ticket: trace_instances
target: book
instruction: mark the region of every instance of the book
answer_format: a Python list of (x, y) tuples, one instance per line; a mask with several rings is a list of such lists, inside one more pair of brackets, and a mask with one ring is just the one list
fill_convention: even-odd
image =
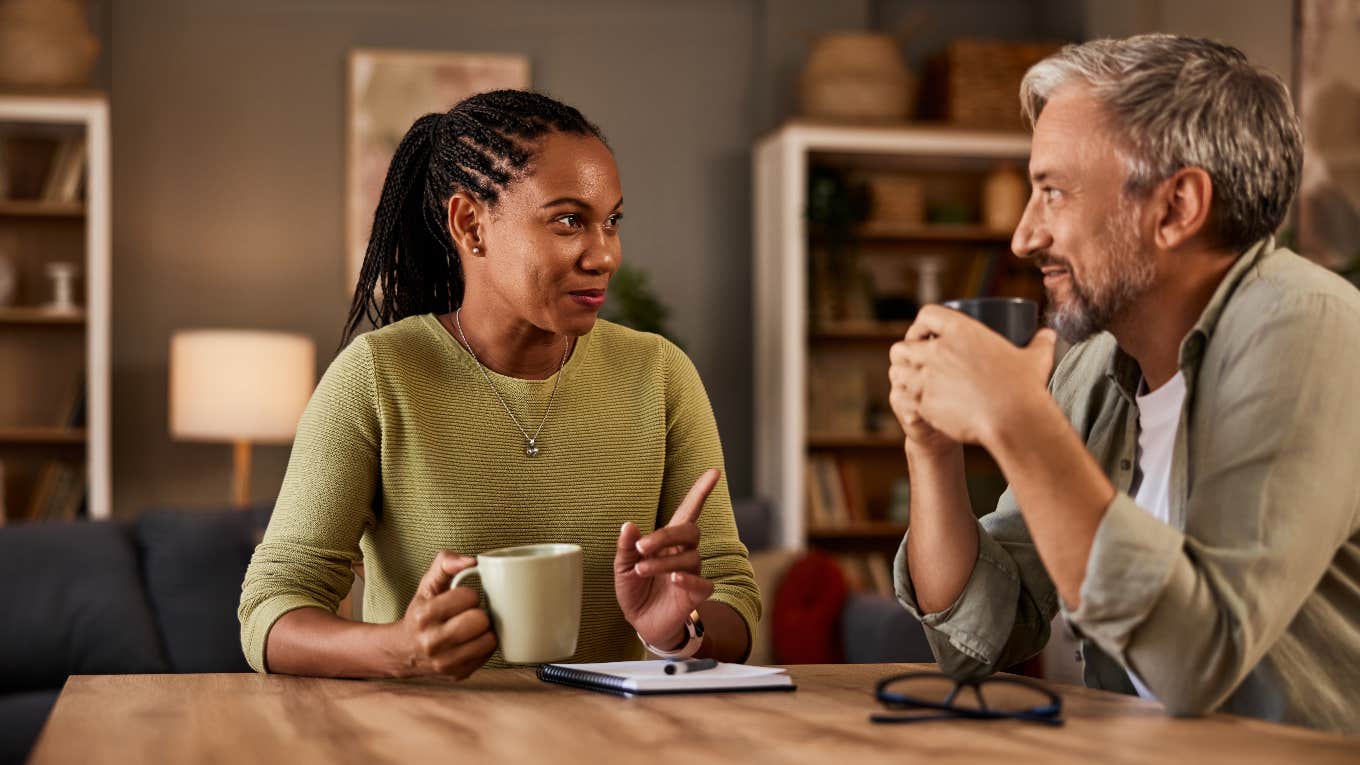
[(74, 378), (67, 389), (63, 402), (62, 408), (58, 414), (57, 424), (63, 427), (74, 429), (84, 428), (86, 424), (86, 380), (84, 375), (80, 374)]
[(665, 660), (647, 660), (580, 664), (546, 664), (539, 667), (537, 675), (541, 681), (625, 696), (694, 693), (757, 691), (793, 691), (796, 686), (783, 668), (755, 666), (721, 662), (713, 669), (673, 675), (665, 674)]
[(0, 200), (2, 200), (10, 198), (10, 182), (8, 142), (0, 137)]
[(43, 521), (70, 521), (76, 518), (84, 501), (87, 481), (84, 468), (63, 464), (56, 490), (48, 501)]
[(976, 253), (969, 259), (967, 272), (962, 283), (963, 288), (961, 294), (971, 297), (979, 297), (983, 295), (987, 273), (989, 269), (991, 254)]
[(814, 461), (817, 483), (827, 515), (826, 527), (839, 528), (849, 526), (850, 518), (843, 486), (835, 457), (828, 455), (820, 455)]
[(68, 203), (78, 201), (80, 185), (84, 175), (87, 148), (83, 138), (71, 138), (60, 141), (54, 150), (46, 173), (40, 198), (45, 202)]
[(61, 466), (55, 462), (48, 462), (43, 466), (33, 487), (29, 500), (29, 505), (25, 520), (34, 521), (42, 520), (49, 502), (60, 476)]
[(68, 152), (62, 172), (57, 179), (55, 202), (72, 203), (79, 201), (81, 196), (80, 191), (85, 172), (87, 146), (83, 139), (76, 139)]
[(880, 595), (892, 598), (896, 597), (893, 579), (892, 564), (883, 553), (876, 552), (868, 554), (866, 562), (872, 583), (872, 590)]
[(54, 202), (59, 200), (59, 188), (67, 171), (67, 167), (71, 160), (71, 155), (74, 149), (74, 143), (68, 139), (63, 139), (56, 143), (50, 158), (39, 198), (44, 201)]
[(827, 508), (824, 506), (817, 475), (815, 458), (807, 457), (805, 461), (804, 480), (807, 497), (807, 523), (810, 528), (824, 528), (830, 526)]
[(841, 459), (837, 462), (850, 524), (862, 524), (870, 521), (867, 505), (863, 490), (863, 483), (858, 463), (850, 459)]

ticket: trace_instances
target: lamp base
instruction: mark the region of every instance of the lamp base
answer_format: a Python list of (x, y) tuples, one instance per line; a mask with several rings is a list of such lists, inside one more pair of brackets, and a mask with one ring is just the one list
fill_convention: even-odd
[(251, 478), (251, 445), (249, 441), (243, 440), (234, 441), (233, 474), (233, 504), (237, 510), (247, 510), (251, 502), (250, 496)]

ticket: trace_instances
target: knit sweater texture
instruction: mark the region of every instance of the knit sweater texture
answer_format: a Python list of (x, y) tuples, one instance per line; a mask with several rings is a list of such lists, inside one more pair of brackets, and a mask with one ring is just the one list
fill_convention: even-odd
[[(707, 394), (690, 359), (670, 341), (601, 320), (581, 338), (559, 374), (536, 382), (486, 372), (509, 408), (531, 434), (543, 416), (557, 376), (562, 376), (533, 458), (525, 454), (525, 442), (471, 356), (432, 314), (411, 317), (356, 338), (331, 364), (303, 413), (274, 513), (246, 573), (238, 614), (244, 655), (255, 670), (265, 672), (268, 630), (287, 612), (308, 606), (334, 611), (353, 585), (353, 563), (364, 563), (363, 619), (377, 624), (399, 620), (436, 555), (442, 548), (469, 555), (508, 546), (554, 542), (578, 543), (584, 550), (584, 582), (580, 631), (574, 663), (640, 658), (642, 645), (616, 603), (612, 566), (620, 526), (632, 520), (645, 534), (665, 525), (695, 480), (708, 468), (724, 466), (719, 436)], [(725, 476), (707, 499), (700, 518), (702, 573), (716, 585), (711, 599), (729, 605), (741, 615), (753, 635), (761, 603), (744, 545), (739, 542)], [(486, 666), (505, 666), (498, 651)]]

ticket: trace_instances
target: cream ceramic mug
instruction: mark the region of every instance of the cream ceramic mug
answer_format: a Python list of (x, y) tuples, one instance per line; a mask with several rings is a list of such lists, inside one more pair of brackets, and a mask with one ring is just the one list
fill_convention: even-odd
[(577, 544), (538, 544), (497, 549), (477, 555), (475, 565), (457, 573), (450, 586), (458, 588), (467, 577), (477, 576), (481, 582), (502, 657), (509, 663), (522, 664), (551, 662), (569, 658), (575, 653), (579, 630), (583, 574), (583, 549)]

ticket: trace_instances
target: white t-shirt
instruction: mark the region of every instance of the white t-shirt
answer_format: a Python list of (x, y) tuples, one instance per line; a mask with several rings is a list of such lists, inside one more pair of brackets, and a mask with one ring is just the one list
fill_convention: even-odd
[[(1136, 398), (1139, 413), (1138, 462), (1140, 479), (1134, 499), (1137, 505), (1164, 523), (1170, 523), (1169, 490), (1171, 467), (1180, 414), (1186, 393), (1186, 384), (1183, 376), (1179, 371), (1172, 379), (1155, 391), (1146, 391), (1144, 384)], [(1142, 698), (1158, 700), (1135, 674), (1130, 671), (1130, 678)]]

